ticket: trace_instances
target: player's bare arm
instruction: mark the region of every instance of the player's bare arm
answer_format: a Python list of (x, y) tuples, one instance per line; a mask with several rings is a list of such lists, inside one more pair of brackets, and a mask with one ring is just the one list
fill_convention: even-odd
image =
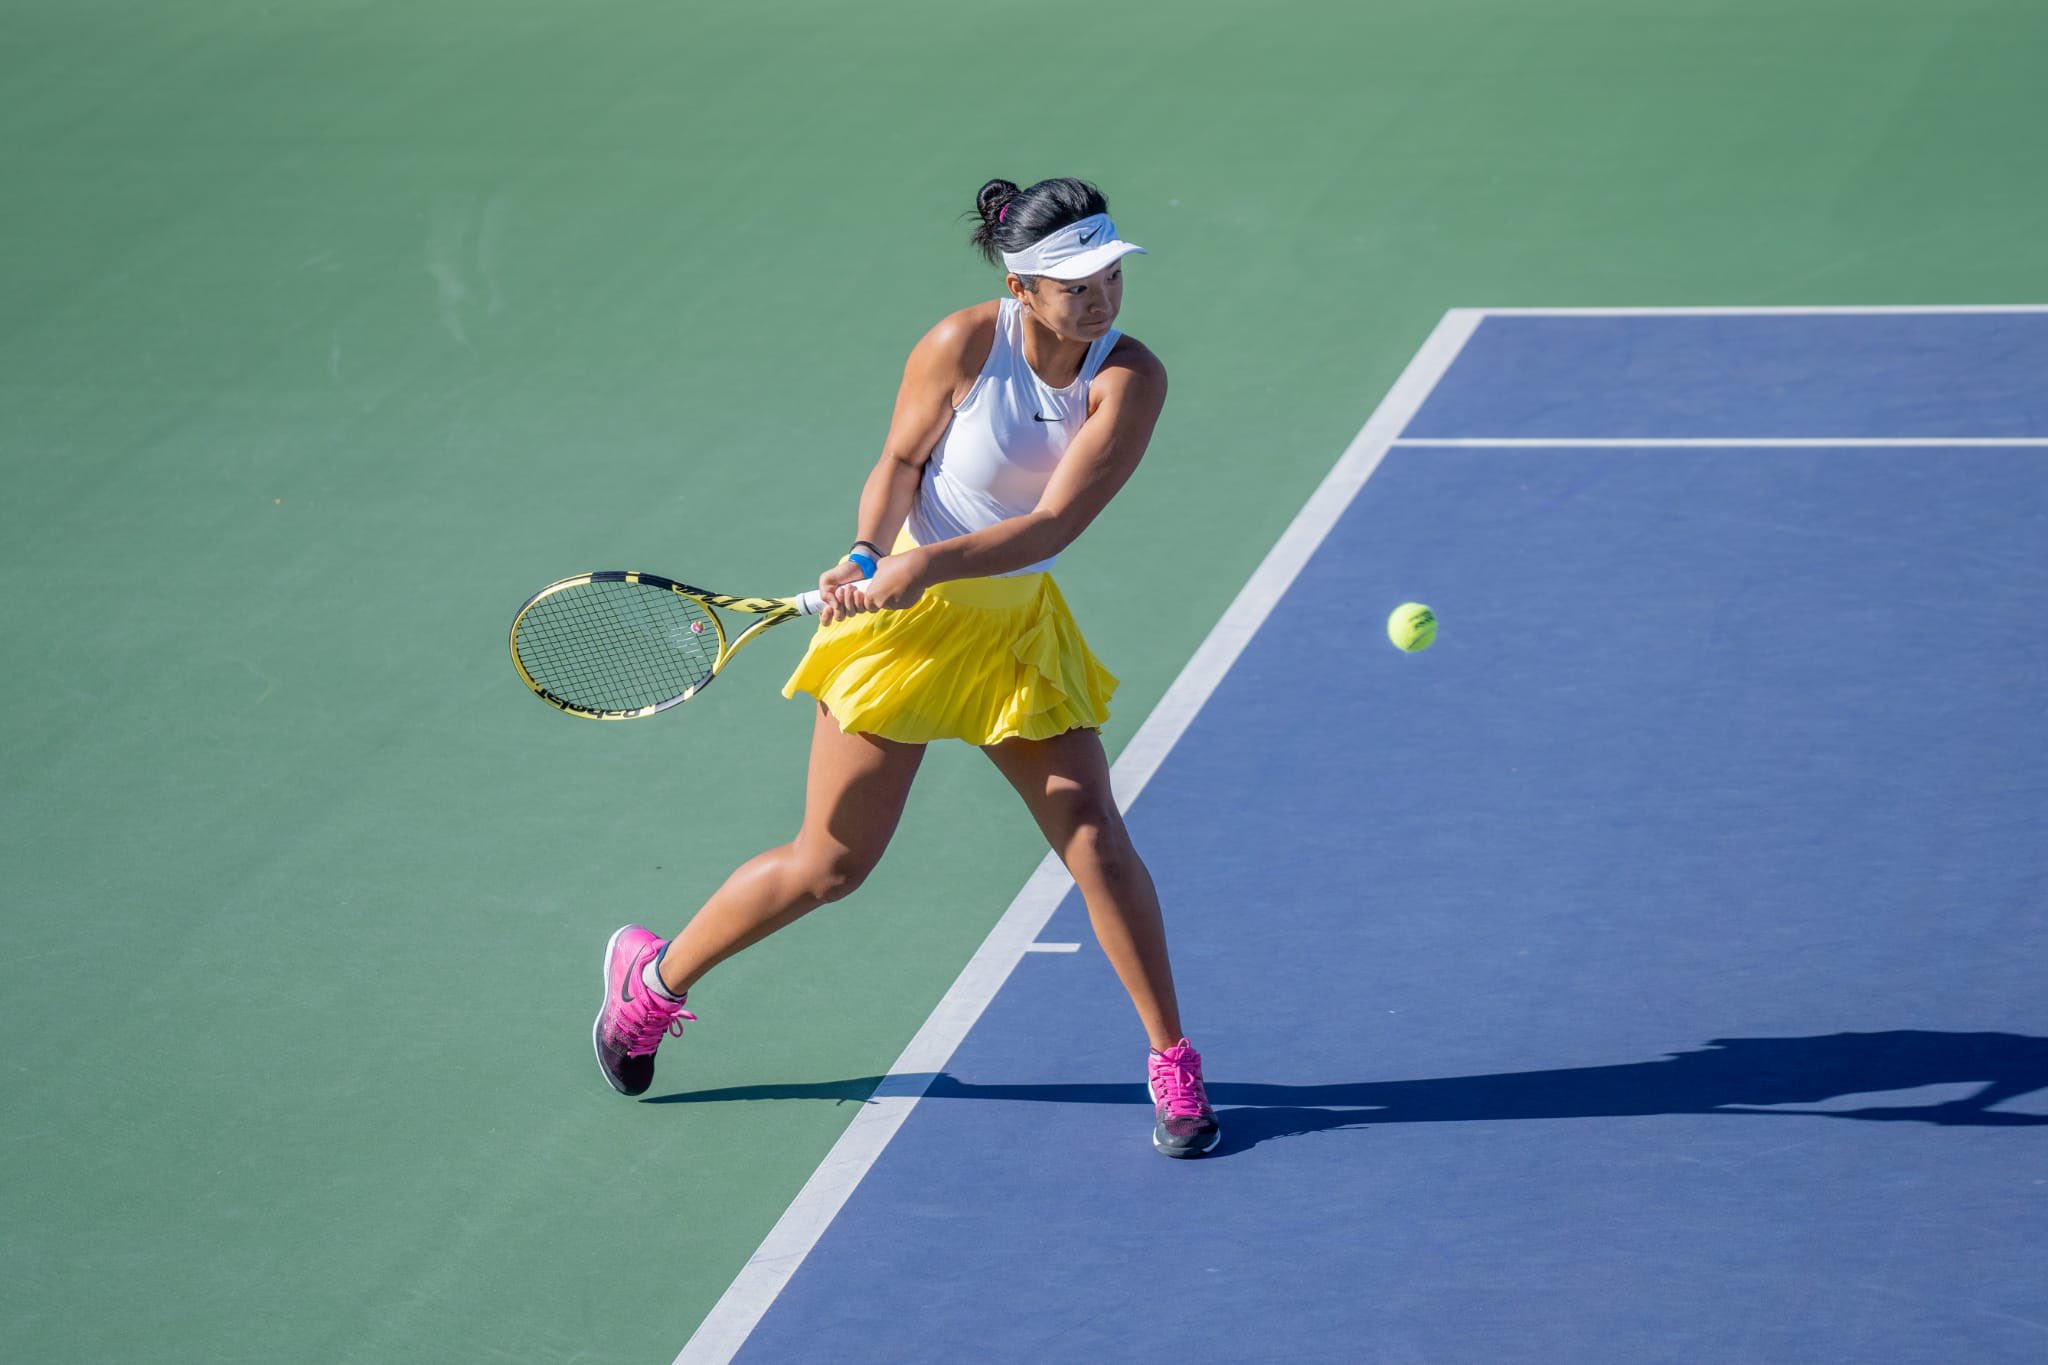
[[(856, 538), (876, 547), (878, 556), (888, 553), (909, 512), (922, 471), (951, 419), (954, 407), (967, 396), (992, 345), (999, 305), (992, 301), (959, 310), (940, 321), (918, 341), (908, 356), (882, 452), (864, 484), (859, 503)], [(838, 588), (864, 576), (852, 562), (828, 568), (819, 578), (820, 591)], [(821, 619), (828, 625), (840, 615), (836, 594), (830, 594)]]

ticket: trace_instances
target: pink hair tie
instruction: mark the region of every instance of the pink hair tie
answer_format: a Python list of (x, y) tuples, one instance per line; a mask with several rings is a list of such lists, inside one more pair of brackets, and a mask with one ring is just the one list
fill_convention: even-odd
[(1003, 223), (1005, 219), (1009, 205), (1006, 204), (999, 210), (998, 219), (999, 226)]

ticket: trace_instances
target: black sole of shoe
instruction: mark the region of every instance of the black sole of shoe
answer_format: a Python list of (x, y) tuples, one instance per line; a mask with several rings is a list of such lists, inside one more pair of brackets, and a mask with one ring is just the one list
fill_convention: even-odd
[(1153, 1145), (1157, 1152), (1171, 1159), (1192, 1159), (1204, 1156), (1214, 1151), (1221, 1141), (1220, 1128), (1207, 1144), (1199, 1148), (1175, 1150), (1163, 1145), (1155, 1138)]

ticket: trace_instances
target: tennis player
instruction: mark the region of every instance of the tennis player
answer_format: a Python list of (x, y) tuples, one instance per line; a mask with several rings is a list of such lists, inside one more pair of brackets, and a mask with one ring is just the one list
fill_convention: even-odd
[(1100, 191), (1081, 180), (1058, 177), (1026, 188), (995, 179), (979, 190), (973, 244), (1005, 270), (1007, 296), (951, 313), (921, 338), (909, 355), (885, 446), (861, 493), (853, 548), (818, 580), (828, 604), (805, 656), (784, 690), (817, 699), (804, 817), (794, 841), (760, 854), (736, 870), (672, 942), (634, 924), (618, 930), (605, 950), (605, 1000), (595, 1026), (595, 1050), (608, 1083), (628, 1096), (647, 1090), (663, 1036), (682, 1033), (687, 992), (716, 964), (858, 886), (884, 855), (928, 742), (957, 738), (981, 747), (1018, 792), (1084, 896), (1096, 937), (1128, 991), (1148, 1037), (1155, 1148), (1170, 1157), (1202, 1156), (1221, 1139), (1194, 1047), (1183, 1037), (1157, 893), (1117, 810), (1100, 733), (1117, 680), (1089, 649), (1050, 573), (1058, 555), (1088, 527), (1139, 465), (1167, 395), (1166, 371), (1150, 350), (1114, 328), (1123, 296), (1123, 258), (1144, 249), (1119, 238)]

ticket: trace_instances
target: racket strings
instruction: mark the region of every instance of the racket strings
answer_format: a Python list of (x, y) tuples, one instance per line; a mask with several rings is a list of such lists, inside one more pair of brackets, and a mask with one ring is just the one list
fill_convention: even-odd
[(693, 600), (655, 586), (622, 582), (591, 582), (564, 589), (531, 605), (517, 630), (520, 662), (537, 685), (563, 700), (596, 710), (633, 710), (672, 700), (710, 677), (719, 655), (720, 633), (708, 609)]

